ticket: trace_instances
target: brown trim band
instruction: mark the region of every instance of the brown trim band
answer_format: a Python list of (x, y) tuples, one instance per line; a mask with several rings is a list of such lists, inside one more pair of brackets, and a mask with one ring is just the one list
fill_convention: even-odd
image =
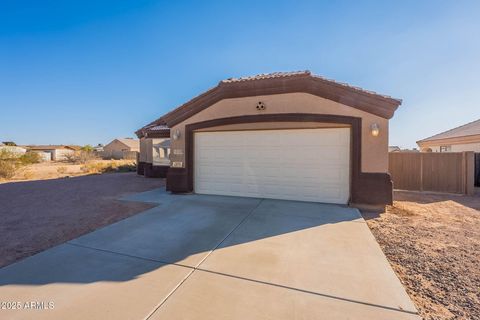
[(136, 167), (137, 171), (136, 169), (138, 175), (144, 175), (145, 164), (147, 163), (138, 161), (137, 164), (137, 169)]
[(166, 132), (151, 132), (147, 133), (142, 137), (147, 138), (170, 138), (170, 131)]
[(169, 170), (168, 177), (172, 181), (167, 181), (167, 185), (172, 192), (193, 192), (194, 152), (194, 130), (201, 129), (223, 125), (247, 123), (272, 122), (320, 122), (346, 124), (351, 126), (351, 167), (350, 202), (362, 204), (391, 204), (392, 200), (392, 193), (393, 187), (388, 173), (365, 173), (361, 172), (361, 139), (362, 135), (361, 130), (362, 122), (361, 118), (347, 116), (314, 114), (306, 114), (294, 113), (292, 114), (250, 115), (209, 120), (191, 124), (185, 126), (185, 168), (181, 169)]
[(290, 93), (296, 93), (300, 92), (307, 93), (331, 100), (387, 119), (392, 118), (395, 111), (401, 103), (401, 100), (394, 99), (363, 91), (349, 86), (345, 86), (325, 79), (313, 76), (309, 74), (287, 77), (273, 78), (251, 81), (222, 82), (218, 85), (163, 116), (158, 120), (166, 123), (170, 128), (199, 112), (224, 99)]

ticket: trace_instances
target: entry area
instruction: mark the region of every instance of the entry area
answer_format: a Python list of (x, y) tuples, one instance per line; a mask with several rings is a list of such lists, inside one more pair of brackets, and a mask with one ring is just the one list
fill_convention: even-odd
[(343, 204), (347, 204), (350, 196), (350, 128), (324, 128), (320, 129), (298, 129), (198, 132), (194, 134), (194, 191), (199, 194), (211, 194), (304, 201)]

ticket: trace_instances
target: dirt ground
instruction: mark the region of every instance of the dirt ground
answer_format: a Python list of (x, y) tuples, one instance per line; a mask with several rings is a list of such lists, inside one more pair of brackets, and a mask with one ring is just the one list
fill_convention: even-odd
[(101, 227), (133, 215), (154, 206), (151, 204), (119, 201), (118, 198), (128, 194), (150, 190), (164, 185), (164, 179), (150, 179), (138, 176), (134, 173), (108, 173), (108, 174), (46, 180), (4, 183), (0, 185), (0, 267), (7, 265), (16, 261), (72, 239)]
[(393, 206), (387, 208), (384, 213), (363, 212), (370, 228), (419, 311), (424, 319), (480, 319), (480, 195), (469, 196), (407, 192), (395, 192)]
[[(66, 177), (72, 177), (86, 175), (93, 173), (84, 169), (85, 165), (72, 163), (65, 161), (49, 161), (47, 162), (42, 162), (21, 167), (11, 180), (4, 180), (0, 179), (0, 184), (15, 181), (24, 181), (39, 180), (54, 179)], [(102, 164), (107, 165), (112, 163), (117, 165), (132, 164), (133, 160), (92, 160), (88, 163)]]

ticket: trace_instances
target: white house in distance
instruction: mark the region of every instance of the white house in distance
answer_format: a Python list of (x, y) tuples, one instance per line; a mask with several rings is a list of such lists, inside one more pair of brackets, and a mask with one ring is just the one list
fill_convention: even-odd
[(61, 161), (66, 160), (69, 156), (74, 154), (79, 148), (74, 146), (56, 145), (32, 145), (27, 147), (28, 151), (39, 152), (43, 160), (48, 161)]
[(11, 146), (0, 143), (0, 150), (4, 150), (8, 152), (17, 156), (20, 156), (26, 153), (27, 149), (22, 147), (16, 146)]
[(446, 131), (424, 139), (417, 141), (418, 146), (422, 152), (460, 152), (469, 151), (480, 152), (480, 119), (466, 124)]

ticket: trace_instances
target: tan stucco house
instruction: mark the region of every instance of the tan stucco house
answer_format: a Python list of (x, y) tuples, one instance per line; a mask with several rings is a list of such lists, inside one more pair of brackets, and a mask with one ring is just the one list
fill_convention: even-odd
[(424, 139), (417, 141), (418, 146), (422, 152), (460, 152), (469, 151), (480, 152), (480, 119), (466, 124), (446, 131)]
[(128, 138), (118, 138), (113, 140), (109, 143), (103, 147), (103, 151), (101, 153), (102, 157), (107, 158), (119, 159), (130, 158), (136, 158), (136, 155), (133, 153), (138, 153), (140, 150), (140, 142), (138, 139)]
[[(308, 71), (298, 72), (264, 74), (251, 77), (228, 79), (147, 125), (136, 132), (141, 141), (139, 173), (146, 173), (148, 169), (165, 173), (167, 178), (167, 190), (174, 192), (194, 192), (198, 193), (348, 204), (388, 204), (392, 202), (392, 184), (388, 170), (388, 122), (402, 101), (314, 75)], [(152, 160), (153, 145), (166, 138), (170, 138), (169, 165), (156, 166)]]

